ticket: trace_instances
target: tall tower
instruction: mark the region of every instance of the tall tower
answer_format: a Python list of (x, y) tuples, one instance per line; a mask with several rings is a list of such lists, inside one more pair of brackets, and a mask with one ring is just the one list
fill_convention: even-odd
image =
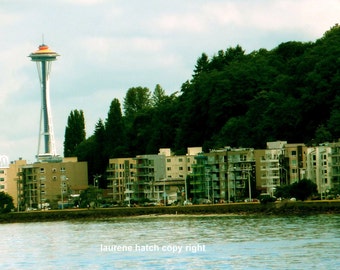
[[(29, 55), (32, 61), (36, 62), (40, 81), (41, 89), (41, 106), (40, 123), (37, 158), (39, 161), (56, 158), (57, 156), (54, 135), (52, 117), (50, 104), (49, 81), (51, 69), (52, 61), (55, 61), (59, 55), (55, 52), (49, 49), (47, 45), (43, 44), (39, 46), (38, 50), (34, 52)], [(41, 148), (42, 141), (44, 142), (44, 146), (43, 151)]]

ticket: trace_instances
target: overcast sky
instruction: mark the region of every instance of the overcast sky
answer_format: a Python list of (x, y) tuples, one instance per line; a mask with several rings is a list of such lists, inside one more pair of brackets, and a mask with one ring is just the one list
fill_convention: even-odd
[(35, 64), (27, 56), (36, 50), (43, 41), (61, 56), (53, 64), (50, 84), (52, 113), (58, 154), (62, 155), (65, 128), (70, 110), (79, 109), (84, 111), (86, 123), (87, 136), (92, 136), (96, 122), (101, 118), (105, 120), (112, 100), (117, 97), (123, 106), (123, 98), (130, 87), (144, 86), (153, 91), (156, 84), (160, 84), (168, 95), (179, 90), (182, 84), (191, 77), (197, 58), (204, 52), (210, 57), (222, 50), (239, 45), (248, 53), (261, 48), (272, 49), (285, 41), (315, 41), (339, 21), (340, 7), (340, 0), (173, 0), (60, 0), (56, 1), (36, 0), (0, 0), (0, 155), (7, 155), (11, 161), (21, 157), (31, 162), (35, 161), (38, 143), (40, 108), (41, 104), (39, 80)]

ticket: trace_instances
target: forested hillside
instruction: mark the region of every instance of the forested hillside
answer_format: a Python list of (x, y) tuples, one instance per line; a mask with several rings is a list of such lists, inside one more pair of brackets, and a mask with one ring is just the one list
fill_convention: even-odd
[[(241, 46), (218, 51), (214, 56), (210, 57), (202, 53), (193, 69), (193, 75), (181, 86), (181, 92), (168, 96), (159, 84), (153, 91), (143, 87), (134, 87), (127, 90), (122, 111), (119, 101), (113, 98), (107, 119), (98, 121), (94, 134), (76, 147), (73, 153), (68, 150), (67, 155), (77, 155), (80, 160), (89, 160), (90, 174), (103, 173), (109, 157), (131, 157), (141, 154), (157, 154), (160, 147), (170, 148), (178, 154), (186, 153), (186, 148), (192, 146), (203, 146), (204, 150), (226, 146), (264, 148), (267, 141), (280, 140), (310, 144), (340, 139), (340, 25), (335, 25), (318, 40), (306, 43), (295, 41), (284, 42), (271, 50), (262, 49), (246, 54)], [(65, 135), (65, 143), (69, 139)]]

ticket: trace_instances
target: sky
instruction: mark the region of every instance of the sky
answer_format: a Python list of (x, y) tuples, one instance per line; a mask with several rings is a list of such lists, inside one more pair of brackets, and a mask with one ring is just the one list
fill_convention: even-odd
[(57, 151), (62, 156), (65, 129), (70, 112), (76, 109), (84, 111), (87, 138), (93, 134), (95, 126), (99, 119), (105, 120), (112, 100), (116, 98), (120, 100), (123, 110), (123, 100), (129, 88), (141, 86), (153, 90), (158, 83), (168, 95), (180, 90), (183, 83), (191, 78), (197, 59), (204, 53), (211, 57), (220, 51), (239, 45), (248, 53), (261, 48), (271, 50), (283, 42), (291, 41), (314, 42), (339, 21), (340, 7), (340, 0), (171, 0), (60, 0), (56, 1), (36, 0), (0, 0), (0, 155), (7, 155), (12, 162), (20, 157), (34, 163), (38, 147), (39, 125), (41, 102), (40, 84), (35, 63), (27, 55), (37, 50), (39, 45), (44, 43), (59, 54), (58, 60), (53, 62), (50, 83), (51, 106)]

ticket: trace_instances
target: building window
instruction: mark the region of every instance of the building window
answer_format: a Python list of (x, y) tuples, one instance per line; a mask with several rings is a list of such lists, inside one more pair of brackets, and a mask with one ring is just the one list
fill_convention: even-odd
[(0, 179), (0, 182), (6, 181), (5, 180), (2, 176)]
[(0, 189), (3, 189), (1, 190), (5, 189), (5, 186), (4, 185), (0, 185)]
[(4, 170), (0, 170), (0, 174), (4, 174)]
[(45, 168), (40, 168), (40, 173), (45, 173)]
[(296, 156), (296, 150), (292, 150), (291, 153), (292, 156)]
[(179, 170), (183, 170), (183, 167), (179, 167)]
[(181, 158), (179, 158), (179, 162), (183, 162), (183, 159)]
[(171, 171), (171, 167), (167, 167), (167, 171)]
[[(56, 168), (52, 168), (52, 172), (55, 173), (56, 173), (57, 169), (56, 171)], [(41, 169), (43, 169), (42, 167)]]
[(65, 167), (61, 167), (60, 171), (62, 172), (66, 172), (66, 171)]
[(57, 179), (56, 175), (55, 177), (54, 175), (52, 178), (53, 181), (56, 181)]
[(167, 159), (168, 164), (170, 161), (171, 163), (171, 159)]

